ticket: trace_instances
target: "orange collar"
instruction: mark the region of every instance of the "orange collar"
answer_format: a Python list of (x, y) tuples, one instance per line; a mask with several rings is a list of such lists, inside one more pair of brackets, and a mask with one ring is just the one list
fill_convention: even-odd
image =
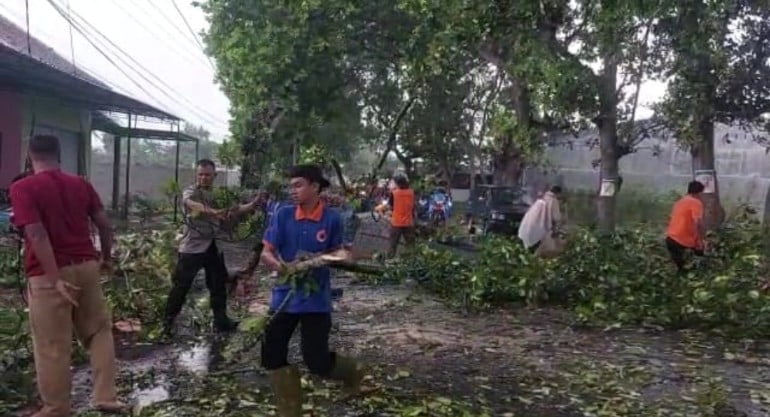
[(319, 202), (315, 208), (309, 213), (305, 212), (300, 205), (296, 205), (295, 215), (295, 219), (299, 221), (302, 220), (310, 220), (315, 222), (319, 222), (322, 218), (324, 207), (323, 203)]

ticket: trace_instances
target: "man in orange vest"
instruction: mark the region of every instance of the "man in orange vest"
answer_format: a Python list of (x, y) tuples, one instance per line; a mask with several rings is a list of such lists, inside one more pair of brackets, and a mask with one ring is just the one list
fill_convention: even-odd
[(673, 206), (669, 223), (666, 234), (666, 246), (679, 273), (685, 272), (685, 253), (692, 250), (697, 256), (703, 256), (703, 251), (705, 247), (704, 234), (702, 219), (704, 210), (701, 196), (705, 188), (703, 184), (697, 181), (693, 181), (688, 184), (687, 195), (678, 200)]
[(394, 257), (402, 235), (408, 245), (414, 244), (415, 238), (414, 213), (415, 203), (415, 192), (410, 188), (408, 180), (402, 176), (397, 176), (394, 180), (396, 187), (392, 190), (389, 204), (392, 210), (389, 248), (388, 257)]

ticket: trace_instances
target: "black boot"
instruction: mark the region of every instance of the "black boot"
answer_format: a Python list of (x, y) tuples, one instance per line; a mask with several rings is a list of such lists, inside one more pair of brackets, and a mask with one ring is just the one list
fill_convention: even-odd
[(171, 318), (167, 317), (163, 320), (161, 336), (166, 339), (169, 339), (173, 337), (173, 327), (174, 319), (172, 316)]
[(214, 316), (214, 323), (213, 323), (215, 331), (220, 332), (228, 333), (237, 330), (239, 325), (239, 321), (232, 320), (224, 313), (215, 313)]

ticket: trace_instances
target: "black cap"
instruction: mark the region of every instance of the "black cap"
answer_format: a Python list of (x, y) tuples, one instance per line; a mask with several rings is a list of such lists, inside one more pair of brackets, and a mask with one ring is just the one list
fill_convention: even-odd
[(310, 182), (319, 184), (321, 190), (329, 187), (330, 183), (324, 176), (322, 170), (318, 165), (310, 164), (302, 164), (292, 167), (289, 171), (289, 178), (303, 178)]

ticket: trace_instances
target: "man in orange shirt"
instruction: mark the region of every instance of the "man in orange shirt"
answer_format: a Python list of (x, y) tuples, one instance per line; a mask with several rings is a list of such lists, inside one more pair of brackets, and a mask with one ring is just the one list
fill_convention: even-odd
[(703, 213), (703, 204), (701, 200), (701, 195), (704, 190), (704, 185), (697, 181), (693, 181), (688, 184), (687, 195), (683, 197), (674, 204), (666, 234), (666, 245), (679, 273), (685, 272), (685, 254), (689, 249), (699, 256), (703, 256), (704, 242), (704, 233), (702, 221)]
[(414, 192), (409, 186), (408, 180), (404, 176), (399, 176), (394, 179), (396, 188), (392, 190), (389, 204), (392, 210), (391, 226), (390, 233), (390, 243), (388, 255), (390, 258), (394, 256), (402, 235), (409, 246), (415, 242), (414, 212), (415, 196)]

